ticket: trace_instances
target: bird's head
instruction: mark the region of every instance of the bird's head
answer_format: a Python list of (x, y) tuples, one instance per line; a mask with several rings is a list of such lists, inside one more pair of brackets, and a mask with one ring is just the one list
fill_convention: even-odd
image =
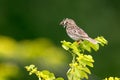
[(67, 26), (72, 25), (76, 25), (76, 22), (75, 24), (74, 20), (66, 18), (67, 19), (63, 19), (60, 23), (60, 25), (64, 26), (64, 28)]

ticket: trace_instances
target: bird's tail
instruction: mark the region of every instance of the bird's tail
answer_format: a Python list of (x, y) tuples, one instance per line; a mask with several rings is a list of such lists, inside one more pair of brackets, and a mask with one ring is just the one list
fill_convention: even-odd
[(89, 37), (90, 38), (85, 38), (85, 40), (87, 40), (94, 44), (97, 44), (99, 42), (97, 41), (96, 40)]

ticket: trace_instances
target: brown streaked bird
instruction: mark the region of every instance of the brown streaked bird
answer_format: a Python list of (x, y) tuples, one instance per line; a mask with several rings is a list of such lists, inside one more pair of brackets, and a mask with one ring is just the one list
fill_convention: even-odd
[(87, 33), (85, 32), (84, 31), (84, 30), (77, 26), (74, 20), (66, 18), (67, 19), (62, 19), (64, 20), (60, 22), (60, 25), (63, 25), (65, 29), (66, 26), (66, 31), (69, 37), (76, 41), (85, 40), (86, 40), (94, 44), (95, 44), (99, 43), (95, 40), (89, 37)]

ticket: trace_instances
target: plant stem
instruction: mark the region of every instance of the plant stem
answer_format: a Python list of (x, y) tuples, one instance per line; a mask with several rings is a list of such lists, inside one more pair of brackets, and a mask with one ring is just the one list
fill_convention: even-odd
[(76, 55), (73, 53), (72, 52), (73, 60), (72, 58), (72, 63), (75, 63), (75, 59)]

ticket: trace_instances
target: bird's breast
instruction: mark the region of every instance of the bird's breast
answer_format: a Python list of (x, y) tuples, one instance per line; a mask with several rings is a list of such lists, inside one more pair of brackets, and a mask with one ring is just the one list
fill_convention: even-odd
[(68, 35), (68, 36), (74, 40), (80, 40), (81, 38), (75, 27), (74, 27), (70, 26), (72, 27), (66, 27), (66, 31)]

